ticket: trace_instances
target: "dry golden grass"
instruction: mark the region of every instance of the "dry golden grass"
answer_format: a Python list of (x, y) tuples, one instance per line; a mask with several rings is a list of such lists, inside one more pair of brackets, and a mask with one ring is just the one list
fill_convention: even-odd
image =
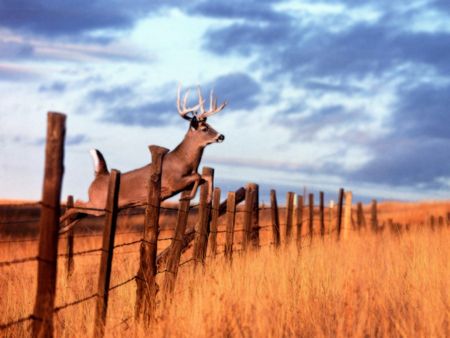
[[(390, 219), (403, 224), (428, 224), (431, 216), (435, 216), (437, 224), (439, 217), (442, 217), (445, 223), (447, 220), (448, 214), (450, 211), (450, 202), (446, 201), (424, 201), (420, 202), (383, 202), (378, 205), (379, 222), (386, 222)], [(366, 206), (367, 213), (366, 220), (370, 220), (370, 206)]]
[[(337, 242), (330, 236), (323, 242), (318, 239), (298, 252), (296, 245), (284, 246), (277, 251), (269, 246), (245, 255), (235, 254), (232, 265), (227, 264), (222, 258), (208, 259), (206, 267), (194, 273), (191, 265), (181, 266), (175, 292), (175, 300), (169, 307), (159, 307), (157, 322), (151, 330), (153, 336), (170, 337), (274, 337), (289, 336), (312, 337), (384, 336), (393, 337), (449, 337), (450, 330), (450, 229), (445, 228), (435, 232), (419, 228), (395, 237), (388, 232), (377, 236), (368, 233), (352, 233), (350, 240)], [(36, 286), (36, 263), (28, 263), (9, 267), (3, 267), (0, 274), (0, 323), (27, 315), (32, 312)], [(99, 254), (75, 257), (75, 273), (67, 281), (64, 260), (59, 261), (56, 306), (96, 293)], [(133, 336), (138, 337), (148, 336), (148, 331), (133, 320), (135, 297), (135, 281), (110, 292), (106, 336), (111, 337)], [(77, 337), (92, 336), (94, 313), (94, 300), (59, 311), (55, 316), (55, 337)], [(138, 245), (116, 249), (114, 259), (111, 286), (124, 281), (137, 273)], [(36, 255), (36, 244), (26, 242), (0, 245), (0, 260)], [(76, 240), (75, 251), (99, 247), (101, 238), (81, 238)], [(29, 335), (28, 324), (21, 324), (1, 333), (2, 336), (24, 337)], [(124, 235), (117, 238), (116, 243), (134, 240), (137, 236)], [(59, 251), (65, 250), (63, 240)]]

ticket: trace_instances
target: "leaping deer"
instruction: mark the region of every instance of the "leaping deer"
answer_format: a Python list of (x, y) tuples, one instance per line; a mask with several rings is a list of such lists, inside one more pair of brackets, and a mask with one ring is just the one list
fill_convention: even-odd
[[(185, 94), (182, 104), (180, 96), (180, 88), (178, 88), (177, 97), (177, 108), (181, 117), (189, 122), (189, 128), (182, 142), (174, 149), (166, 154), (163, 161), (161, 192), (161, 200), (167, 199), (191, 187), (191, 191), (187, 199), (192, 199), (196, 194), (199, 185), (206, 181), (210, 186), (208, 200), (211, 200), (212, 184), (211, 180), (207, 178), (202, 178), (198, 172), (198, 168), (205, 148), (209, 144), (222, 142), (225, 137), (214, 129), (206, 122), (207, 118), (223, 110), (226, 105), (226, 101), (219, 106), (211, 90), (210, 97), (210, 109), (206, 111), (204, 105), (205, 101), (202, 96), (200, 89), (198, 89), (198, 104), (192, 107), (187, 107), (189, 89)], [(77, 201), (72, 209), (62, 217), (61, 221), (68, 219), (70, 215), (83, 213), (99, 215), (103, 212), (85, 209), (103, 209), (106, 203), (108, 183), (110, 174), (103, 156), (100, 151), (94, 149), (90, 151), (94, 161), (95, 171), (95, 177), (89, 188), (89, 202)], [(147, 198), (147, 184), (150, 174), (150, 163), (143, 167), (122, 174), (119, 195), (119, 207), (143, 204)], [(66, 226), (62, 231), (68, 231)]]

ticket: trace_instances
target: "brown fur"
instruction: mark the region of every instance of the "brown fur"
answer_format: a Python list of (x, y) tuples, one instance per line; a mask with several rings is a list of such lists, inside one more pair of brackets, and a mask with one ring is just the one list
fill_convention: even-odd
[[(166, 155), (163, 162), (162, 189), (162, 200), (169, 198), (186, 189), (193, 188), (197, 184), (203, 183), (201, 177), (197, 172), (203, 153), (205, 147), (212, 143), (218, 142), (223, 139), (223, 135), (220, 134), (207, 123), (195, 121), (191, 123), (189, 129), (181, 143), (173, 150)], [(142, 203), (146, 201), (147, 197), (147, 184), (150, 174), (150, 169), (151, 163), (146, 166), (121, 174), (121, 186), (119, 196), (119, 206)], [(76, 207), (104, 208), (106, 202), (107, 188), (109, 180), (109, 173), (104, 173), (96, 176), (89, 188), (89, 202), (86, 203), (77, 201)], [(194, 198), (197, 186), (192, 191), (189, 198)]]

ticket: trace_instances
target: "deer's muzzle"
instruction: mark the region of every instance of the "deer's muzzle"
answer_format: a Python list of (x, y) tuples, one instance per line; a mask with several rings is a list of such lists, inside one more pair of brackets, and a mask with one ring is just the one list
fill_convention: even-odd
[(224, 141), (225, 137), (223, 134), (220, 134), (217, 138), (217, 142), (220, 143)]

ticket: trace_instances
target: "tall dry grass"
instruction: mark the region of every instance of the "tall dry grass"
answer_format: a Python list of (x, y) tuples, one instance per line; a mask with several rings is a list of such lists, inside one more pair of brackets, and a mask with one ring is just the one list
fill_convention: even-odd
[[(159, 306), (157, 322), (151, 329), (151, 335), (159, 337), (277, 337), (288, 336), (311, 337), (383, 337), (450, 337), (450, 232), (447, 228), (439, 231), (415, 230), (397, 237), (387, 232), (377, 236), (367, 233), (355, 234), (347, 241), (337, 242), (329, 236), (325, 241), (304, 242), (305, 247), (299, 252), (295, 244), (275, 249), (268, 246), (248, 254), (235, 254), (231, 266), (221, 258), (208, 260), (205, 268), (194, 270), (188, 265), (181, 267), (173, 303), (165, 307)], [(35, 288), (35, 263), (5, 268), (0, 272), (0, 295), (1, 322), (25, 315), (32, 310)], [(141, 325), (133, 321), (135, 286), (134, 282), (111, 291), (106, 333), (109, 338), (127, 336), (142, 337), (150, 335)], [(63, 260), (59, 261), (57, 305), (72, 301), (95, 292), (99, 255), (76, 257), (74, 275), (66, 281)], [(78, 337), (91, 336), (95, 304), (92, 300), (60, 311), (55, 317), (55, 337)], [(114, 257), (112, 286), (135, 274), (137, 269), (138, 250), (136, 246), (131, 253), (119, 254)], [(36, 251), (31, 245), (10, 246), (0, 248), (1, 259), (30, 255)], [(0, 334), (13, 337), (29, 336), (28, 325), (21, 325)], [(76, 251), (99, 245), (95, 239), (78, 240)], [(123, 252), (129, 252), (132, 248), (123, 248)]]

